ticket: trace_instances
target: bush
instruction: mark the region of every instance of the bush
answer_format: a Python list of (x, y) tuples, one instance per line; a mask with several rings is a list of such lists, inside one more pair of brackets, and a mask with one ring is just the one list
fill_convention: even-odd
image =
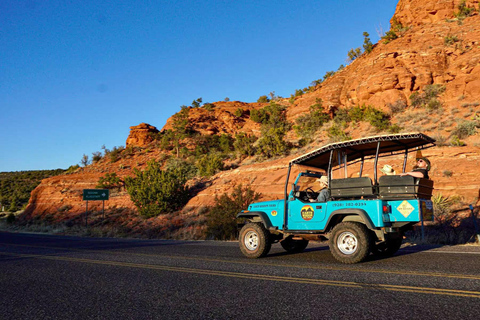
[(457, 127), (452, 131), (452, 135), (456, 135), (459, 139), (463, 139), (476, 134), (477, 130), (477, 121), (462, 121), (461, 123), (457, 124)]
[(328, 122), (330, 120), (330, 116), (324, 112), (321, 99), (317, 99), (317, 103), (311, 106), (309, 114), (302, 115), (296, 119), (296, 124), (293, 128), (298, 136), (302, 137), (305, 143), (311, 141), (315, 133), (320, 130), (324, 123)]
[(95, 163), (101, 160), (102, 159), (102, 155), (101, 152), (97, 151), (95, 152), (93, 152), (92, 155), (92, 161)]
[(262, 95), (264, 96), (260, 96), (257, 101), (259, 103), (268, 103), (270, 101), (266, 95)]
[(202, 176), (209, 177), (213, 175), (219, 171), (223, 170), (224, 165), (223, 164), (223, 158), (221, 154), (217, 152), (212, 152), (202, 156), (197, 162), (197, 167), (199, 175)]
[(197, 175), (197, 168), (195, 165), (188, 161), (179, 158), (171, 157), (173, 158), (168, 159), (164, 168), (168, 171), (178, 170), (182, 176), (184, 176), (186, 180), (189, 180), (193, 178)]
[(234, 149), (238, 157), (248, 156), (252, 156), (256, 153), (256, 149), (253, 145), (257, 139), (255, 136), (249, 136), (244, 133), (240, 133), (235, 136), (235, 140), (233, 144)]
[(237, 108), (234, 114), (236, 117), (241, 117), (243, 115), (244, 111), (242, 108)]
[(457, 7), (459, 11), (454, 13), (454, 16), (461, 20), (472, 15), (475, 11), (475, 8), (467, 7), (466, 2), (465, 0), (462, 0)]
[(457, 36), (452, 35), (448, 35), (444, 37), (444, 44), (447, 46), (451, 46), (455, 44), (455, 43), (460, 41)]
[(214, 104), (210, 103), (206, 103), (202, 106), (208, 111), (213, 111), (213, 109), (215, 106)]
[(126, 177), (125, 182), (127, 191), (142, 216), (147, 218), (157, 216), (161, 214), (175, 211), (182, 207), (187, 201), (189, 196), (185, 184), (187, 180), (185, 174), (180, 170), (176, 168), (162, 171), (158, 162), (152, 161), (148, 161), (146, 170), (142, 171), (135, 168), (134, 171), (135, 177)]
[(413, 107), (424, 107), (431, 110), (439, 109), (443, 104), (438, 100), (438, 96), (445, 91), (445, 86), (440, 85), (436, 84), (434, 85), (428, 85), (424, 88), (422, 93), (416, 92), (412, 93), (410, 97), (410, 102)]
[(117, 188), (119, 189), (124, 186), (124, 181), (119, 178), (116, 173), (106, 173), (105, 176), (99, 178), (96, 188), (99, 189), (112, 189)]
[(124, 147), (122, 146), (116, 147), (118, 146), (114, 146), (112, 150), (108, 152), (108, 156), (109, 156), (111, 162), (113, 163), (119, 160), (120, 158), (121, 153), (124, 149)]
[(392, 30), (387, 31), (389, 32), (384, 33), (386, 34), (380, 39), (382, 39), (384, 40), (384, 44), (387, 44), (392, 41), (398, 38), (398, 36), (396, 32)]
[(393, 115), (399, 113), (404, 112), (407, 107), (407, 104), (402, 100), (397, 100), (396, 102), (392, 104), (390, 102), (388, 105), (389, 110), (390, 108), (390, 113)]
[(330, 139), (335, 142), (349, 140), (353, 139), (343, 131), (341, 127), (336, 124), (334, 124), (327, 130), (327, 134)]
[(233, 191), (230, 196), (226, 194), (224, 194), (219, 197), (215, 196), (215, 204), (207, 215), (207, 237), (219, 240), (231, 240), (236, 239), (238, 235), (236, 215), (242, 210), (247, 209), (249, 204), (260, 199), (261, 194), (255, 192), (249, 187), (242, 188), (242, 185), (238, 185)]
[(286, 155), (290, 148), (289, 144), (284, 140), (285, 135), (285, 131), (280, 128), (270, 127), (262, 131), (262, 136), (259, 140), (258, 145), (258, 152), (264, 156), (268, 158), (276, 156)]

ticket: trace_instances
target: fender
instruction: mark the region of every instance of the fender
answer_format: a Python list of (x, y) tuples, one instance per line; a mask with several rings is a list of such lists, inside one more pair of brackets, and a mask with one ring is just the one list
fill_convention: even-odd
[(361, 217), (365, 224), (369, 229), (374, 230), (375, 228), (370, 218), (367, 213), (367, 212), (362, 209), (354, 208), (350, 209), (340, 209), (336, 210), (331, 213), (326, 225), (326, 229), (324, 230), (327, 230), (329, 225), (330, 225), (332, 219), (338, 216), (353, 215), (357, 215)]
[(267, 229), (273, 226), (268, 216), (265, 212), (259, 211), (253, 211), (243, 212), (243, 211), (237, 214), (237, 218), (244, 218), (251, 219), (256, 217), (260, 218), (266, 229)]

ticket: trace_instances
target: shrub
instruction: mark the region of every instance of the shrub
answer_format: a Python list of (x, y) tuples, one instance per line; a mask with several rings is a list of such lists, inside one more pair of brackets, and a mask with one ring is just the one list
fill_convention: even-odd
[(477, 121), (463, 121), (460, 123), (458, 123), (456, 128), (452, 131), (452, 135), (456, 135), (459, 139), (463, 139), (476, 134), (477, 130)]
[(234, 115), (237, 117), (241, 117), (243, 115), (244, 111), (242, 108), (237, 108), (235, 111)]
[(66, 174), (70, 174), (73, 173), (81, 167), (78, 165), (71, 165), (65, 172)]
[(448, 170), (444, 170), (443, 172), (443, 176), (446, 177), (452, 177), (453, 173), (452, 171)]
[(119, 160), (120, 158), (121, 153), (124, 149), (124, 147), (122, 146), (116, 147), (118, 146), (114, 146), (112, 150), (108, 152), (108, 156), (109, 156), (111, 162), (113, 163)]
[(197, 166), (198, 172), (200, 176), (210, 177), (219, 171), (223, 170), (224, 165), (223, 164), (223, 158), (221, 154), (217, 152), (212, 152), (207, 154), (206, 154), (199, 158), (197, 162)]
[(215, 106), (214, 104), (210, 103), (206, 103), (203, 105), (204, 109), (206, 109), (208, 111), (213, 111), (213, 109)]
[(464, 0), (462, 0), (457, 7), (457, 8), (459, 11), (454, 13), (454, 16), (461, 20), (472, 15), (475, 10), (474, 8), (468, 7), (467, 8), (466, 1)]
[(246, 156), (251, 156), (255, 154), (256, 150), (254, 146), (253, 147), (254, 142), (258, 139), (254, 136), (249, 136), (244, 133), (240, 133), (235, 136), (235, 140), (233, 144), (234, 149), (237, 155), (237, 156), (241, 157)]
[(178, 170), (182, 176), (184, 176), (186, 180), (190, 180), (191, 179), (197, 175), (197, 167), (189, 161), (179, 158), (171, 157), (173, 158), (169, 158), (166, 162), (165, 169), (168, 171)]
[(294, 96), (297, 97), (302, 96), (304, 93), (305, 92), (301, 89), (296, 89), (295, 92)]
[(390, 112), (392, 115), (403, 112), (407, 108), (407, 104), (402, 100), (397, 100), (396, 102), (392, 104), (390, 103), (387, 105), (390, 110)]
[(457, 36), (452, 35), (448, 35), (444, 37), (444, 44), (447, 46), (451, 46), (455, 44), (455, 43), (460, 41)]
[(102, 159), (102, 155), (101, 152), (97, 151), (92, 153), (92, 159), (93, 163), (95, 163), (101, 160)]
[(242, 210), (247, 209), (249, 204), (260, 199), (261, 194), (255, 192), (249, 187), (242, 188), (242, 185), (238, 185), (230, 195), (224, 194), (219, 197), (215, 196), (215, 203), (207, 215), (207, 237), (219, 240), (231, 240), (237, 238), (238, 234), (236, 215)]
[(440, 101), (438, 100), (438, 96), (445, 91), (445, 86), (437, 84), (432, 85), (428, 85), (424, 88), (422, 93), (416, 92), (412, 93), (410, 97), (410, 102), (413, 107), (424, 107), (431, 110), (439, 109), (442, 105)]
[(392, 41), (398, 38), (398, 37), (397, 33), (393, 30), (389, 30), (389, 31), (385, 33), (385, 35), (381, 38), (384, 40), (384, 44), (387, 44)]
[(257, 100), (258, 103), (268, 103), (270, 101), (266, 95), (262, 95), (264, 96), (260, 96)]
[(116, 173), (106, 173), (105, 176), (99, 178), (96, 188), (99, 189), (112, 189), (117, 188), (119, 189), (124, 186), (124, 181), (119, 178)]
[(258, 145), (258, 152), (264, 156), (268, 158), (287, 154), (287, 153), (290, 148), (288, 143), (284, 140), (285, 132), (282, 128), (269, 127), (262, 130), (262, 136), (259, 140)]
[(457, 135), (453, 135), (450, 140), (450, 145), (453, 146), (464, 146), (466, 145), (465, 142), (461, 141), (459, 137)]
[(298, 135), (304, 139), (305, 143), (312, 140), (315, 133), (320, 130), (324, 123), (328, 122), (330, 120), (330, 116), (324, 112), (321, 99), (317, 99), (317, 103), (309, 107), (310, 113), (301, 116), (296, 119), (296, 124), (293, 128)]
[(327, 134), (330, 139), (334, 142), (342, 141), (347, 140), (351, 140), (351, 137), (345, 133), (339, 125), (335, 124), (334, 124), (327, 130)]
[(148, 161), (146, 170), (142, 171), (135, 168), (134, 171), (135, 177), (126, 177), (125, 182), (126, 188), (133, 202), (136, 206), (142, 216), (147, 218), (157, 216), (161, 214), (175, 211), (182, 207), (187, 201), (189, 196), (185, 184), (187, 179), (184, 173), (177, 168), (162, 171), (158, 162), (152, 161)]

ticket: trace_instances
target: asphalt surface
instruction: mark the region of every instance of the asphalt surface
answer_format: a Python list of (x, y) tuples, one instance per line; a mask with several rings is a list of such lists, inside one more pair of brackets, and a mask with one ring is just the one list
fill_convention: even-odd
[(243, 257), (236, 242), (132, 240), (128, 239), (98, 239), (13, 233), (0, 233), (0, 319), (372, 319), (376, 318), (385, 319), (478, 319), (480, 311), (480, 247), (472, 246), (437, 247), (406, 246), (391, 258), (379, 259), (372, 256), (365, 262), (353, 265), (339, 264), (332, 256), (324, 244), (310, 244), (304, 253), (287, 255), (277, 243), (266, 258), (252, 260)]

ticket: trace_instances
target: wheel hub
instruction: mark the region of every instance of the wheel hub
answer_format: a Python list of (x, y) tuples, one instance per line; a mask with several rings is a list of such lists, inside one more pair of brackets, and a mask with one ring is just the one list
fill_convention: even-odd
[(244, 243), (246, 248), (249, 250), (253, 251), (257, 249), (259, 244), (259, 239), (258, 234), (254, 231), (248, 231), (245, 236), (244, 239)]
[(349, 232), (342, 232), (338, 237), (337, 246), (338, 248), (343, 254), (350, 255), (356, 252), (358, 247), (358, 241), (356, 237), (353, 233)]

